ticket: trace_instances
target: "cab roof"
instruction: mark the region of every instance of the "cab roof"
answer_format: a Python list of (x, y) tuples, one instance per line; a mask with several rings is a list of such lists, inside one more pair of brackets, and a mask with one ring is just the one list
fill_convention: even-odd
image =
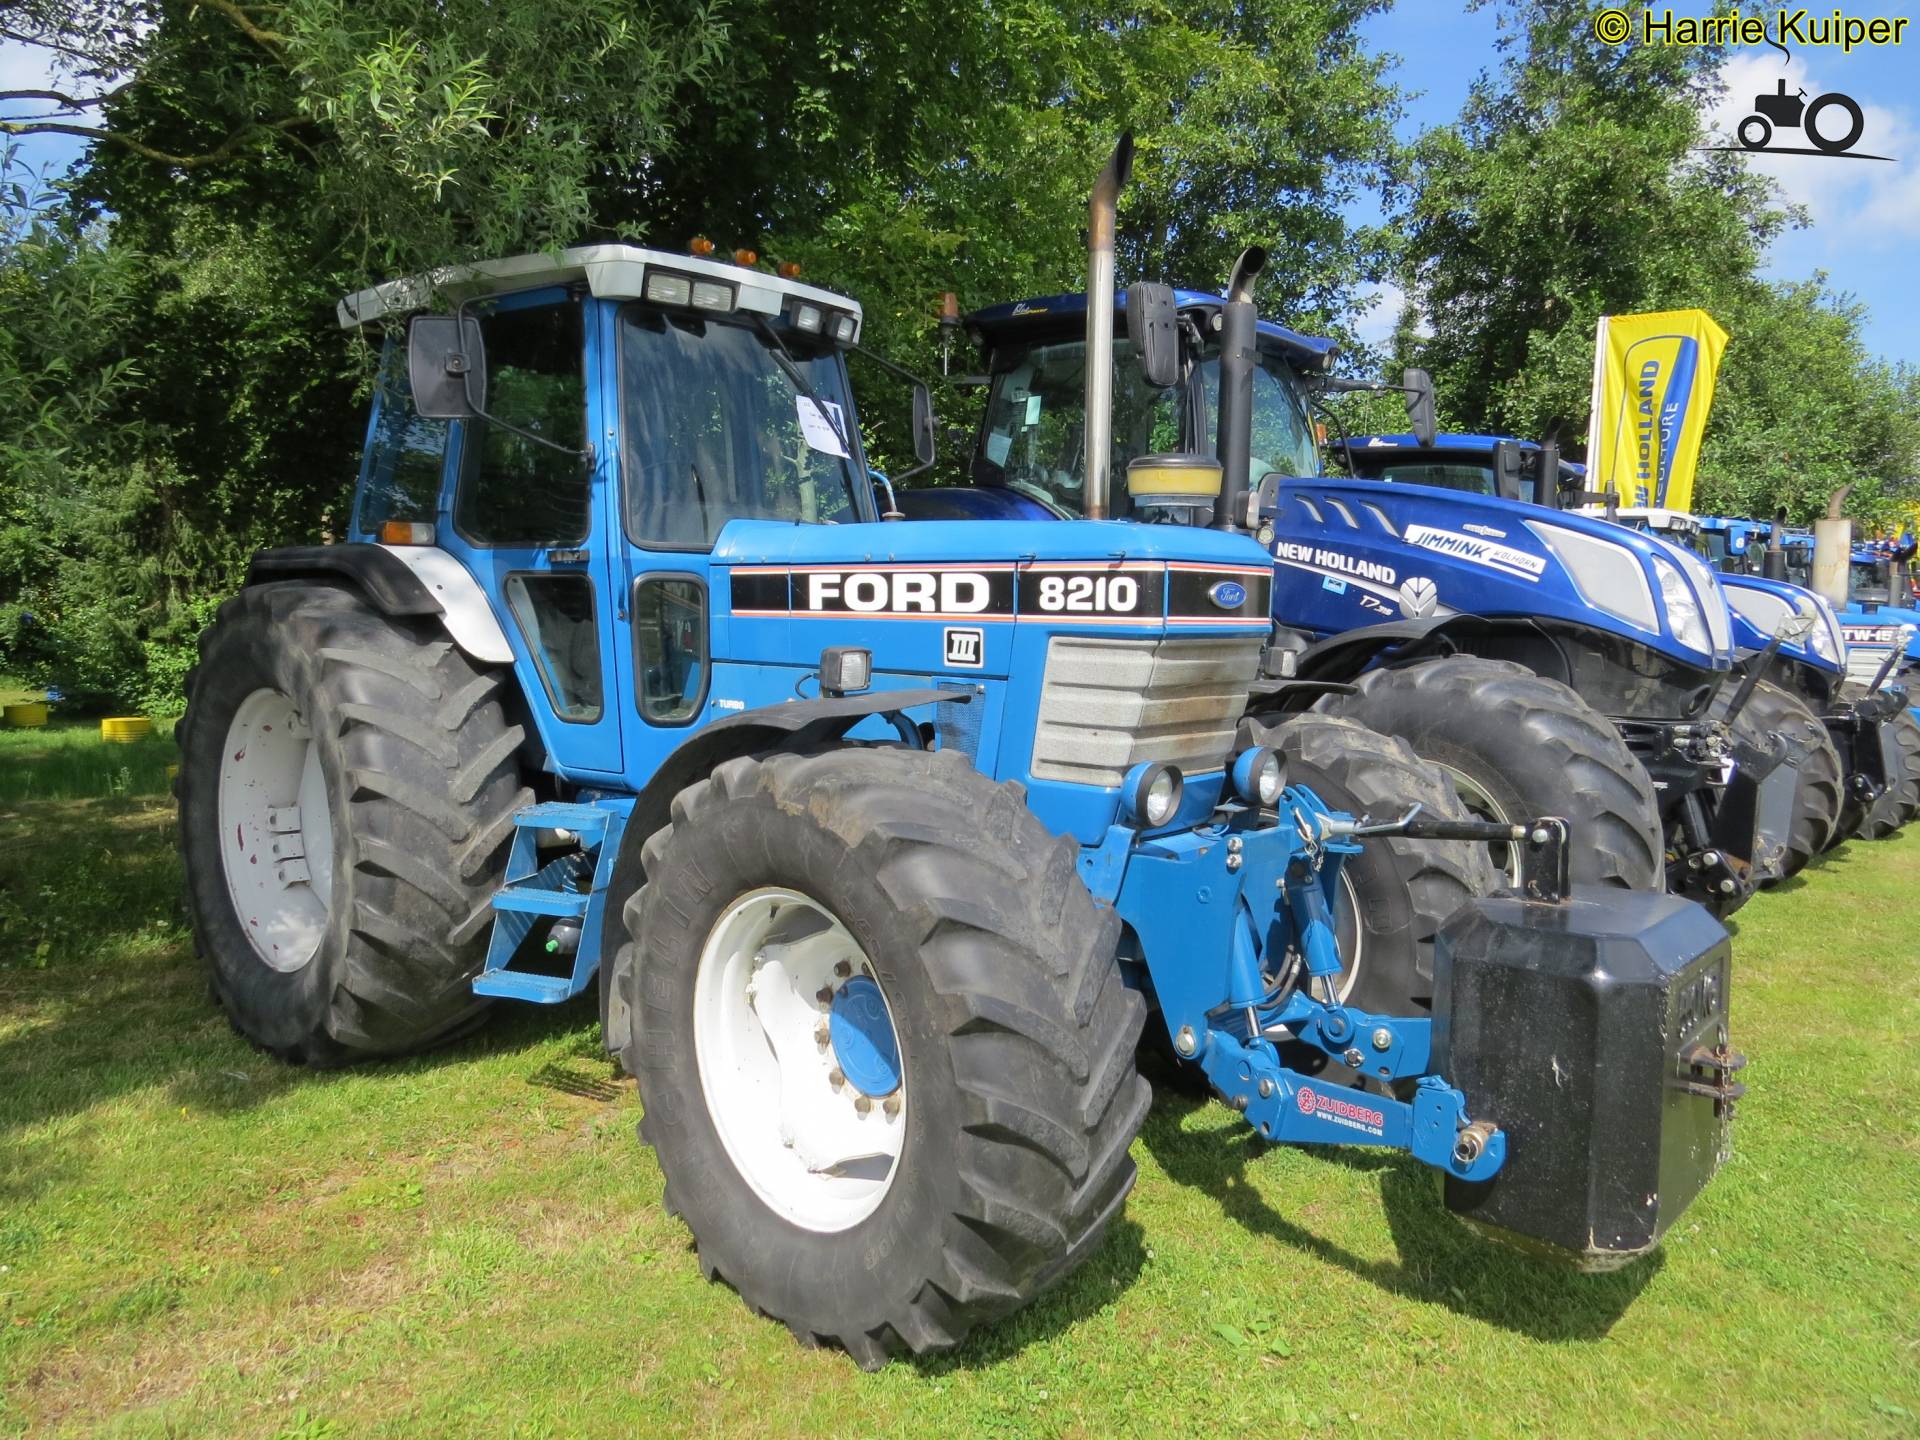
[[(992, 342), (1056, 321), (1085, 323), (1086, 297), (1081, 292), (1040, 297), (983, 308), (967, 316), (964, 324), (977, 336)], [(1300, 369), (1319, 372), (1330, 368), (1339, 343), (1331, 339), (1306, 335), (1270, 321), (1262, 320), (1256, 324), (1261, 349), (1276, 350)], [(1205, 313), (1221, 310), (1227, 303), (1223, 296), (1193, 290), (1175, 289), (1175, 307), (1182, 312), (1197, 311)], [(1126, 306), (1125, 290), (1116, 292), (1116, 312), (1124, 313)]]
[(420, 275), (396, 279), (344, 296), (336, 308), (341, 329), (364, 327), (426, 308), (438, 296), (462, 299), (582, 282), (597, 298), (640, 299), (649, 272), (662, 270), (697, 279), (716, 279), (735, 288), (734, 310), (776, 316), (795, 298), (855, 316), (857, 340), (863, 313), (858, 301), (828, 290), (725, 261), (622, 244), (600, 244), (445, 267)]

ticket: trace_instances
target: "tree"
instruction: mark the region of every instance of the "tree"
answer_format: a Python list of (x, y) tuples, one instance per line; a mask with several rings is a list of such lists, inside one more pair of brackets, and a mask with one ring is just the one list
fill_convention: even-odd
[[(1122, 215), (1126, 270), (1216, 286), (1239, 245), (1258, 238), (1277, 250), (1265, 303), (1335, 312), (1351, 285), (1380, 271), (1385, 243), (1348, 227), (1341, 206), (1391, 159), (1395, 93), (1359, 48), (1355, 26), (1384, 0), (1255, 0), (1227, 9), (1169, 0), (1117, 12), (1050, 0), (942, 7), (925, 0), (818, 7), (674, 0), (640, 9), (605, 0), (554, 7), (539, 0), (122, 0), (101, 10), (70, 0), (29, 0), (0, 25), (60, 50), (64, 115), (0, 120), (18, 134), (59, 125), (95, 142), (69, 181), (67, 225), (125, 265), (122, 306), (74, 366), (125, 364), (128, 377), (53, 470), (18, 480), (23, 497), (61, 485), (113, 523), (67, 531), (35, 566), (0, 564), (0, 606), (38, 617), (49, 676), (132, 698), (168, 685), (208, 599), (236, 585), (252, 548), (338, 536), (360, 439), (370, 350), (340, 336), (332, 305), (344, 290), (464, 258), (609, 238), (680, 247), (698, 232), (803, 265), (807, 277), (861, 297), (874, 348), (933, 369), (936, 297), (957, 289), (970, 306), (1080, 283), (1085, 192), (1119, 131), (1135, 128), (1142, 157)], [(881, 464), (892, 462), (901, 387), (882, 381), (863, 390)], [(59, 672), (82, 618), (113, 633), (112, 662)]]
[(1592, 33), (1590, 6), (1565, 0), (1513, 0), (1502, 23), (1503, 64), (1475, 82), (1458, 124), (1428, 133), (1415, 145), (1406, 194), (1407, 264), (1419, 315), (1431, 335), (1418, 347), (1452, 409), (1491, 431), (1552, 437), (1578, 445), (1586, 428), (1595, 324), (1603, 314), (1713, 305), (1748, 282), (1773, 236), (1797, 218), (1736, 155), (1703, 152), (1702, 103), (1716, 91), (1722, 52), (1712, 47), (1601, 44)]
[(1912, 506), (1920, 470), (1920, 379), (1910, 370), (1873, 361), (1861, 341), (1862, 306), (1832, 292), (1821, 275), (1802, 283), (1750, 284), (1718, 302), (1716, 310), (1731, 337), (1702, 451), (1697, 507), (1706, 512), (1769, 517), (1782, 505), (1796, 523), (1824, 515), (1831, 492), (1851, 484), (1847, 512), (1869, 523), (1892, 523), (1897, 512)]

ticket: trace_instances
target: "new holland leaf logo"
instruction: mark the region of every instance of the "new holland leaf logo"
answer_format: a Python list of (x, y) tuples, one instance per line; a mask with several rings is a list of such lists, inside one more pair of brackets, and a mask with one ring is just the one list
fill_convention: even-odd
[(1422, 618), (1434, 612), (1438, 605), (1437, 588), (1432, 580), (1422, 575), (1408, 578), (1399, 588), (1403, 610), (1409, 618)]

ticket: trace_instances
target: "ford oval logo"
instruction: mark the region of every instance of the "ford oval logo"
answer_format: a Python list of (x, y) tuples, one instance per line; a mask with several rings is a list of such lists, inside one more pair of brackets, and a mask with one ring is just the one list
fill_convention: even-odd
[(1225, 580), (1214, 584), (1208, 591), (1209, 597), (1216, 606), (1224, 610), (1235, 610), (1245, 603), (1248, 595), (1246, 587), (1237, 581)]

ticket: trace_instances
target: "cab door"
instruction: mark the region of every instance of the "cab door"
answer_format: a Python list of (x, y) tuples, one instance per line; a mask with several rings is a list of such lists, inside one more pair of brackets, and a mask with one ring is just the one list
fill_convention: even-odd
[(611, 559), (616, 547), (608, 503), (614, 459), (611, 445), (589, 443), (607, 425), (599, 412), (598, 364), (586, 337), (595, 315), (593, 302), (564, 288), (548, 287), (469, 307), (480, 320), (486, 355), (485, 419), (461, 420), (448, 462), (456, 470), (439, 523), (444, 546), (462, 560), (487, 592), (515, 653), (519, 679), (555, 772), (582, 779), (618, 776), (623, 770), (616, 636), (625, 630)]

